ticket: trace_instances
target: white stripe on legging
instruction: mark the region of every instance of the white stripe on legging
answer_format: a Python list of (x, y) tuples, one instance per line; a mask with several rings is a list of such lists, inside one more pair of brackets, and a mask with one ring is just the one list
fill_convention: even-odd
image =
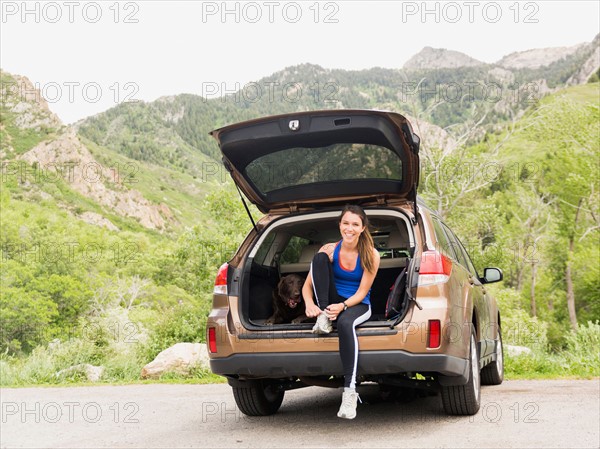
[[(371, 308), (369, 304), (368, 311), (364, 314), (356, 318), (353, 323), (353, 334), (355, 347), (354, 352), (354, 367), (350, 384), (350, 388), (355, 388), (356, 374), (357, 370), (358, 352), (358, 341), (356, 333), (356, 326), (368, 320), (371, 315)], [(364, 318), (361, 322), (360, 320)]]

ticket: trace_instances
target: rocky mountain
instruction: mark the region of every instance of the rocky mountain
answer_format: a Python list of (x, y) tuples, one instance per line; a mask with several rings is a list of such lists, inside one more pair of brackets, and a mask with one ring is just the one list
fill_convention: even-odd
[(40, 92), (27, 77), (19, 75), (10, 75), (5, 72), (0, 71), (2, 95), (2, 106), (7, 112), (15, 115), (14, 125), (21, 130), (30, 129), (40, 132), (43, 129), (56, 129), (62, 126), (60, 119), (50, 110), (47, 102), (42, 96)]
[[(600, 35), (597, 35), (591, 43), (581, 43), (573, 46), (544, 48), (510, 53), (492, 65), (489, 73), (493, 75), (501, 75), (500, 79), (515, 81), (519, 76), (526, 81), (540, 81), (545, 80), (545, 84), (555, 87), (557, 85), (573, 85), (586, 83), (600, 66)], [(403, 66), (403, 70), (424, 72), (445, 69), (461, 69), (488, 65), (460, 52), (440, 48), (424, 47), (421, 51), (410, 58)], [(565, 72), (570, 74), (565, 78)]]
[[(510, 53), (499, 60), (494, 65), (508, 70), (531, 69), (537, 69), (571, 57), (576, 57), (583, 54), (588, 54), (595, 50), (588, 58), (589, 63), (585, 65), (584, 73), (588, 73), (588, 78), (594, 71), (594, 64), (597, 60), (598, 46), (599, 37), (598, 36), (590, 43), (581, 43), (574, 46), (542, 48)], [(433, 48), (427, 46), (408, 60), (403, 66), (403, 70), (428, 70), (450, 68), (471, 67), (485, 65), (485, 63), (460, 52), (441, 48)]]
[(551, 64), (584, 49), (589, 44), (582, 43), (568, 47), (558, 47), (535, 49), (519, 52), (514, 52), (505, 56), (495, 64), (507, 69), (521, 69), (525, 68), (534, 69)]
[(480, 66), (486, 64), (463, 53), (456, 51), (438, 48), (427, 47), (423, 48), (420, 52), (410, 58), (403, 66), (403, 70), (429, 69), (452, 68)]
[[(189, 201), (193, 206), (182, 207), (186, 201), (171, 201), (176, 197), (201, 194), (207, 190), (205, 183), (192, 177), (164, 169), (155, 177), (151, 173), (159, 171), (150, 164), (142, 165), (120, 154), (115, 154), (78, 134), (74, 128), (64, 125), (50, 109), (40, 93), (27, 78), (1, 71), (2, 93), (0, 130), (2, 137), (0, 150), (3, 163), (3, 180), (16, 181), (19, 196), (31, 199), (38, 198), (57, 201), (58, 206), (76, 218), (87, 223), (113, 230), (119, 230), (115, 217), (120, 217), (144, 228), (164, 232), (185, 223), (190, 210), (196, 209), (198, 200)], [(78, 200), (65, 201), (53, 195), (58, 184), (64, 192), (77, 196)], [(175, 204), (181, 205), (181, 210), (175, 212), (171, 208)], [(84, 208), (76, 203), (89, 205)]]
[(0, 130), (2, 137), (0, 144), (0, 156), (4, 159), (10, 158), (15, 152), (22, 152), (22, 146), (30, 147), (39, 141), (44, 136), (48, 136), (61, 128), (62, 124), (57, 116), (51, 112), (46, 101), (28, 78), (18, 75), (10, 75), (0, 69), (0, 94), (2, 117), (0, 121)]
[(573, 85), (582, 84), (589, 81), (594, 75), (596, 80), (600, 79), (600, 34), (598, 34), (592, 42), (587, 46), (591, 53), (588, 59), (583, 63), (578, 71), (567, 80), (567, 85)]

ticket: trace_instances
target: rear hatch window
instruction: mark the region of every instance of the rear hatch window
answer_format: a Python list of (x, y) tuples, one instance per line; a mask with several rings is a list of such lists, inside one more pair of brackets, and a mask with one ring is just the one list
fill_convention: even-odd
[(247, 177), (256, 187), (262, 195), (272, 194), (276, 190), (302, 185), (335, 181), (380, 180), (402, 180), (402, 161), (392, 150), (380, 146), (365, 144), (345, 144), (333, 144), (323, 148), (290, 148), (262, 156), (252, 161), (246, 168)]

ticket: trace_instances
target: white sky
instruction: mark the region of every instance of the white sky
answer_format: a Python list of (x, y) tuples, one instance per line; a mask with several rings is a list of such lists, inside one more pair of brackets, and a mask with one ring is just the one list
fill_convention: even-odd
[[(312, 63), (328, 68), (363, 69), (374, 67), (399, 68), (413, 55), (426, 46), (456, 50), (489, 64), (512, 52), (545, 47), (568, 46), (591, 41), (600, 30), (600, 1), (468, 1), (446, 2), (398, 1), (258, 1), (254, 2), (136, 1), (82, 1), (26, 2), (1, 0), (0, 65), (6, 71), (26, 76), (41, 88), (54, 112), (66, 123), (103, 111), (126, 99), (151, 101), (161, 96), (183, 93), (224, 93), (295, 64)], [(225, 8), (232, 12), (223, 16)]]

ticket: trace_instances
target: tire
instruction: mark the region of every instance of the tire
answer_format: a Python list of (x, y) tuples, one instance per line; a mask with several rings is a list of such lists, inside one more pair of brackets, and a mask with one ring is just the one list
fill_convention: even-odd
[(283, 400), (285, 391), (275, 391), (273, 383), (270, 384), (264, 381), (247, 381), (238, 383), (240, 384), (232, 387), (234, 398), (237, 405), (241, 412), (248, 416), (266, 416), (274, 414), (279, 410)]
[(498, 328), (498, 336), (497, 359), (486, 366), (481, 370), (481, 381), (483, 385), (498, 385), (502, 384), (504, 377), (504, 369), (503, 346), (502, 339), (501, 330), (502, 329)]
[(449, 386), (442, 386), (441, 393), (443, 406), (446, 413), (450, 415), (473, 415), (477, 413), (480, 407), (481, 388), (479, 364), (479, 356), (474, 329), (472, 329), (470, 341), (469, 362), (469, 376), (468, 381), (465, 385)]

